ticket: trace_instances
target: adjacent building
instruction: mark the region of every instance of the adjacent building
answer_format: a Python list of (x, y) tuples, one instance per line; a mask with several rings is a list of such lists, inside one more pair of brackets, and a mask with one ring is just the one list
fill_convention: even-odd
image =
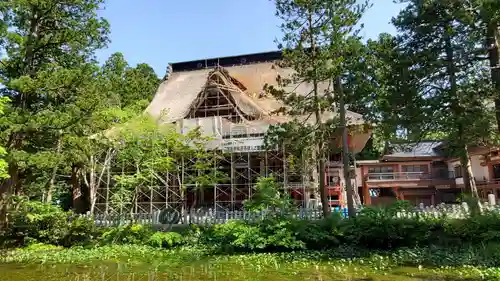
[[(454, 203), (464, 188), (462, 169), (459, 159), (447, 157), (445, 142), (437, 141), (423, 141), (418, 143), (409, 143), (393, 145), (392, 149), (379, 160), (358, 161), (358, 176), (361, 180), (360, 187), (364, 204), (369, 205), (384, 205), (396, 200), (407, 200), (415, 204), (434, 205), (441, 203)], [(470, 148), (470, 156), (472, 171), (475, 178), (480, 196), (485, 199), (491, 193), (495, 194), (498, 199), (500, 195), (500, 156), (497, 150), (481, 147)]]

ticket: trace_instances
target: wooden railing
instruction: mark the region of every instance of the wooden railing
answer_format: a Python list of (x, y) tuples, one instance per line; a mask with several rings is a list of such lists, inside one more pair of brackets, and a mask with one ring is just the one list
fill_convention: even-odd
[(494, 179), (476, 179), (476, 185), (481, 187), (488, 186), (495, 186), (500, 185), (500, 179), (498, 178)]
[(365, 176), (367, 181), (388, 181), (395, 180), (393, 181), (406, 180), (418, 180), (449, 179), (453, 179), (453, 172), (451, 171), (444, 173), (440, 171), (430, 173), (424, 172), (403, 172), (381, 173), (369, 173)]
[(476, 183), (489, 184), (493, 184), (500, 183), (500, 178), (490, 179), (480, 179), (476, 178)]

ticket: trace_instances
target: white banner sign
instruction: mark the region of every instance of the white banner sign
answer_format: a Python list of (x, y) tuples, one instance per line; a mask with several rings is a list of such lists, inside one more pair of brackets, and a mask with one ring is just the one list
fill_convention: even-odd
[(222, 150), (232, 152), (244, 152), (261, 151), (265, 151), (264, 142), (264, 137), (258, 137), (256, 138), (244, 138), (224, 139), (220, 140), (219, 146)]

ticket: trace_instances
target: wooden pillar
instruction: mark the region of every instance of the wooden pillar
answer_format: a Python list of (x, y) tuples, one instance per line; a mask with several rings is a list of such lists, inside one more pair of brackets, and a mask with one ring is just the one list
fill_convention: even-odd
[(401, 195), (400, 194), (399, 188), (397, 187), (393, 187), (392, 189), (396, 196), (396, 199), (399, 200), (400, 200)]
[(361, 190), (363, 198), (363, 205), (369, 205), (371, 204), (371, 200), (370, 196), (369, 189), (366, 183), (366, 179), (367, 173), (364, 171), (366, 170), (365, 166), (361, 165), (360, 168)]
[(367, 185), (364, 177), (363, 176), (362, 185), (364, 201), (364, 205), (369, 206), (367, 205), (371, 205), (371, 196), (370, 194), (368, 185)]

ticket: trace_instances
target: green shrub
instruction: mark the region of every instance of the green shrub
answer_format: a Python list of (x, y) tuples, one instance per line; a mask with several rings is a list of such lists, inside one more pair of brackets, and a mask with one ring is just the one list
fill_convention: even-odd
[(381, 208), (365, 208), (355, 218), (347, 220), (343, 223), (343, 242), (349, 244), (366, 247), (366, 248), (387, 249), (402, 247), (414, 247), (420, 245), (427, 245), (432, 242), (433, 233), (438, 232), (442, 229), (442, 221), (438, 219), (408, 218), (400, 218), (394, 217), (393, 210)]
[(224, 224), (220, 224), (202, 229), (200, 240), (205, 244), (214, 248), (219, 251), (226, 252), (232, 252), (238, 249), (247, 249), (252, 250), (265, 248), (266, 245), (264, 237), (262, 237), (258, 227), (249, 224), (243, 221), (238, 221), (230, 221)]
[(156, 232), (149, 237), (148, 244), (150, 246), (158, 248), (172, 248), (183, 244), (184, 240), (182, 236), (178, 233), (172, 232)]
[[(202, 245), (221, 253), (244, 252), (282, 252), (300, 250), (314, 250), (337, 249), (344, 246), (356, 249), (387, 250), (399, 248), (442, 247), (458, 244), (482, 246), (500, 241), (500, 213), (487, 213), (463, 219), (413, 217), (409, 218), (398, 218), (395, 213), (409, 209), (409, 205), (403, 202), (384, 208), (365, 207), (355, 218), (345, 219), (335, 213), (326, 219), (314, 221), (292, 219), (292, 216), (282, 215), (278, 212), (254, 222), (242, 221), (232, 221), (222, 224), (205, 227), (201, 226), (190, 226), (190, 230), (182, 234), (171, 232), (166, 233), (153, 231), (151, 227), (140, 225), (130, 225), (112, 228), (103, 231), (97, 228), (92, 219), (73, 215), (54, 205), (37, 202), (21, 201), (9, 213), (9, 226), (0, 233), (0, 239), (9, 246), (18, 246), (37, 245), (41, 243), (67, 247), (91, 245), (97, 242), (104, 244), (128, 244), (147, 245), (159, 248), (171, 248), (183, 245)], [(499, 257), (493, 252), (487, 256)]]
[(104, 232), (101, 237), (101, 241), (106, 244), (146, 244), (153, 232), (149, 226), (147, 226), (136, 224), (131, 225), (123, 226), (112, 228)]
[(490, 213), (474, 216), (468, 219), (456, 220), (444, 217), (438, 218), (431, 218), (419, 216), (408, 218), (396, 217), (397, 212), (408, 210), (409, 206), (405, 201), (385, 208), (366, 207), (355, 218), (343, 219), (337, 213), (323, 220), (313, 221), (297, 220), (283, 216), (268, 218), (256, 222), (234, 221), (201, 229), (197, 241), (213, 248), (220, 252), (269, 252), (299, 250), (305, 249), (314, 250), (337, 249), (341, 244), (356, 248), (383, 250), (395, 249), (404, 247), (409, 248), (433, 246), (440, 246), (445, 247), (458, 243), (474, 245), (500, 241), (500, 214)]
[(335, 248), (339, 245), (343, 235), (341, 228), (343, 219), (339, 213), (333, 213), (331, 216), (325, 219), (316, 221), (311, 221), (297, 220), (293, 222), (294, 226), (292, 228), (298, 240), (304, 242), (306, 248), (312, 250), (321, 250)]
[(204, 230), (201, 235), (201, 242), (218, 250), (224, 252), (240, 252), (263, 251), (285, 251), (299, 249), (305, 249), (305, 243), (297, 238), (293, 229), (293, 221), (282, 219), (269, 219), (253, 223), (242, 221), (231, 221), (224, 224), (215, 225)]
[(500, 214), (491, 212), (489, 212), (482, 215), (477, 215), (466, 219), (456, 220), (450, 220), (445, 223), (445, 227), (443, 235), (449, 240), (453, 242), (466, 243), (486, 243), (500, 241)]
[(57, 245), (61, 245), (65, 238), (68, 234), (69, 228), (68, 222), (70, 213), (63, 211), (60, 207), (35, 201), (23, 201), (14, 209), (9, 211), (8, 224), (4, 239), (8, 240), (9, 244), (21, 246), (25, 245), (35, 240), (41, 243)]
[(272, 217), (275, 216), (280, 217), (284, 215), (288, 215), (296, 209), (289, 195), (282, 192), (282, 188), (273, 177), (259, 177), (255, 186), (254, 187), (254, 195), (250, 199), (245, 201), (245, 209), (253, 213), (265, 211), (267, 215)]
[(61, 250), (64, 248), (60, 246), (55, 246), (50, 244), (38, 243), (34, 242), (27, 245), (23, 248), (20, 248), (19, 251), (33, 252), (46, 251), (57, 250)]
[(34, 201), (29, 201), (21, 199), (9, 211), (7, 227), (1, 235), (3, 241), (0, 241), (4, 246), (25, 246), (39, 243), (57, 245), (68, 247), (75, 245), (86, 245), (93, 242), (98, 235), (94, 222), (90, 219), (76, 216), (70, 212), (64, 212), (61, 207), (50, 204)]
[(261, 234), (265, 239), (268, 249), (275, 251), (284, 251), (293, 250), (306, 249), (306, 244), (297, 237), (295, 229), (295, 224), (293, 220), (289, 219), (274, 219), (270, 220), (266, 220), (258, 224), (258, 226), (261, 230)]
[(91, 244), (95, 243), (97, 239), (100, 235), (100, 233), (94, 222), (92, 218), (76, 216), (70, 222), (68, 232), (64, 240), (63, 245), (67, 247), (79, 245), (82, 246)]

